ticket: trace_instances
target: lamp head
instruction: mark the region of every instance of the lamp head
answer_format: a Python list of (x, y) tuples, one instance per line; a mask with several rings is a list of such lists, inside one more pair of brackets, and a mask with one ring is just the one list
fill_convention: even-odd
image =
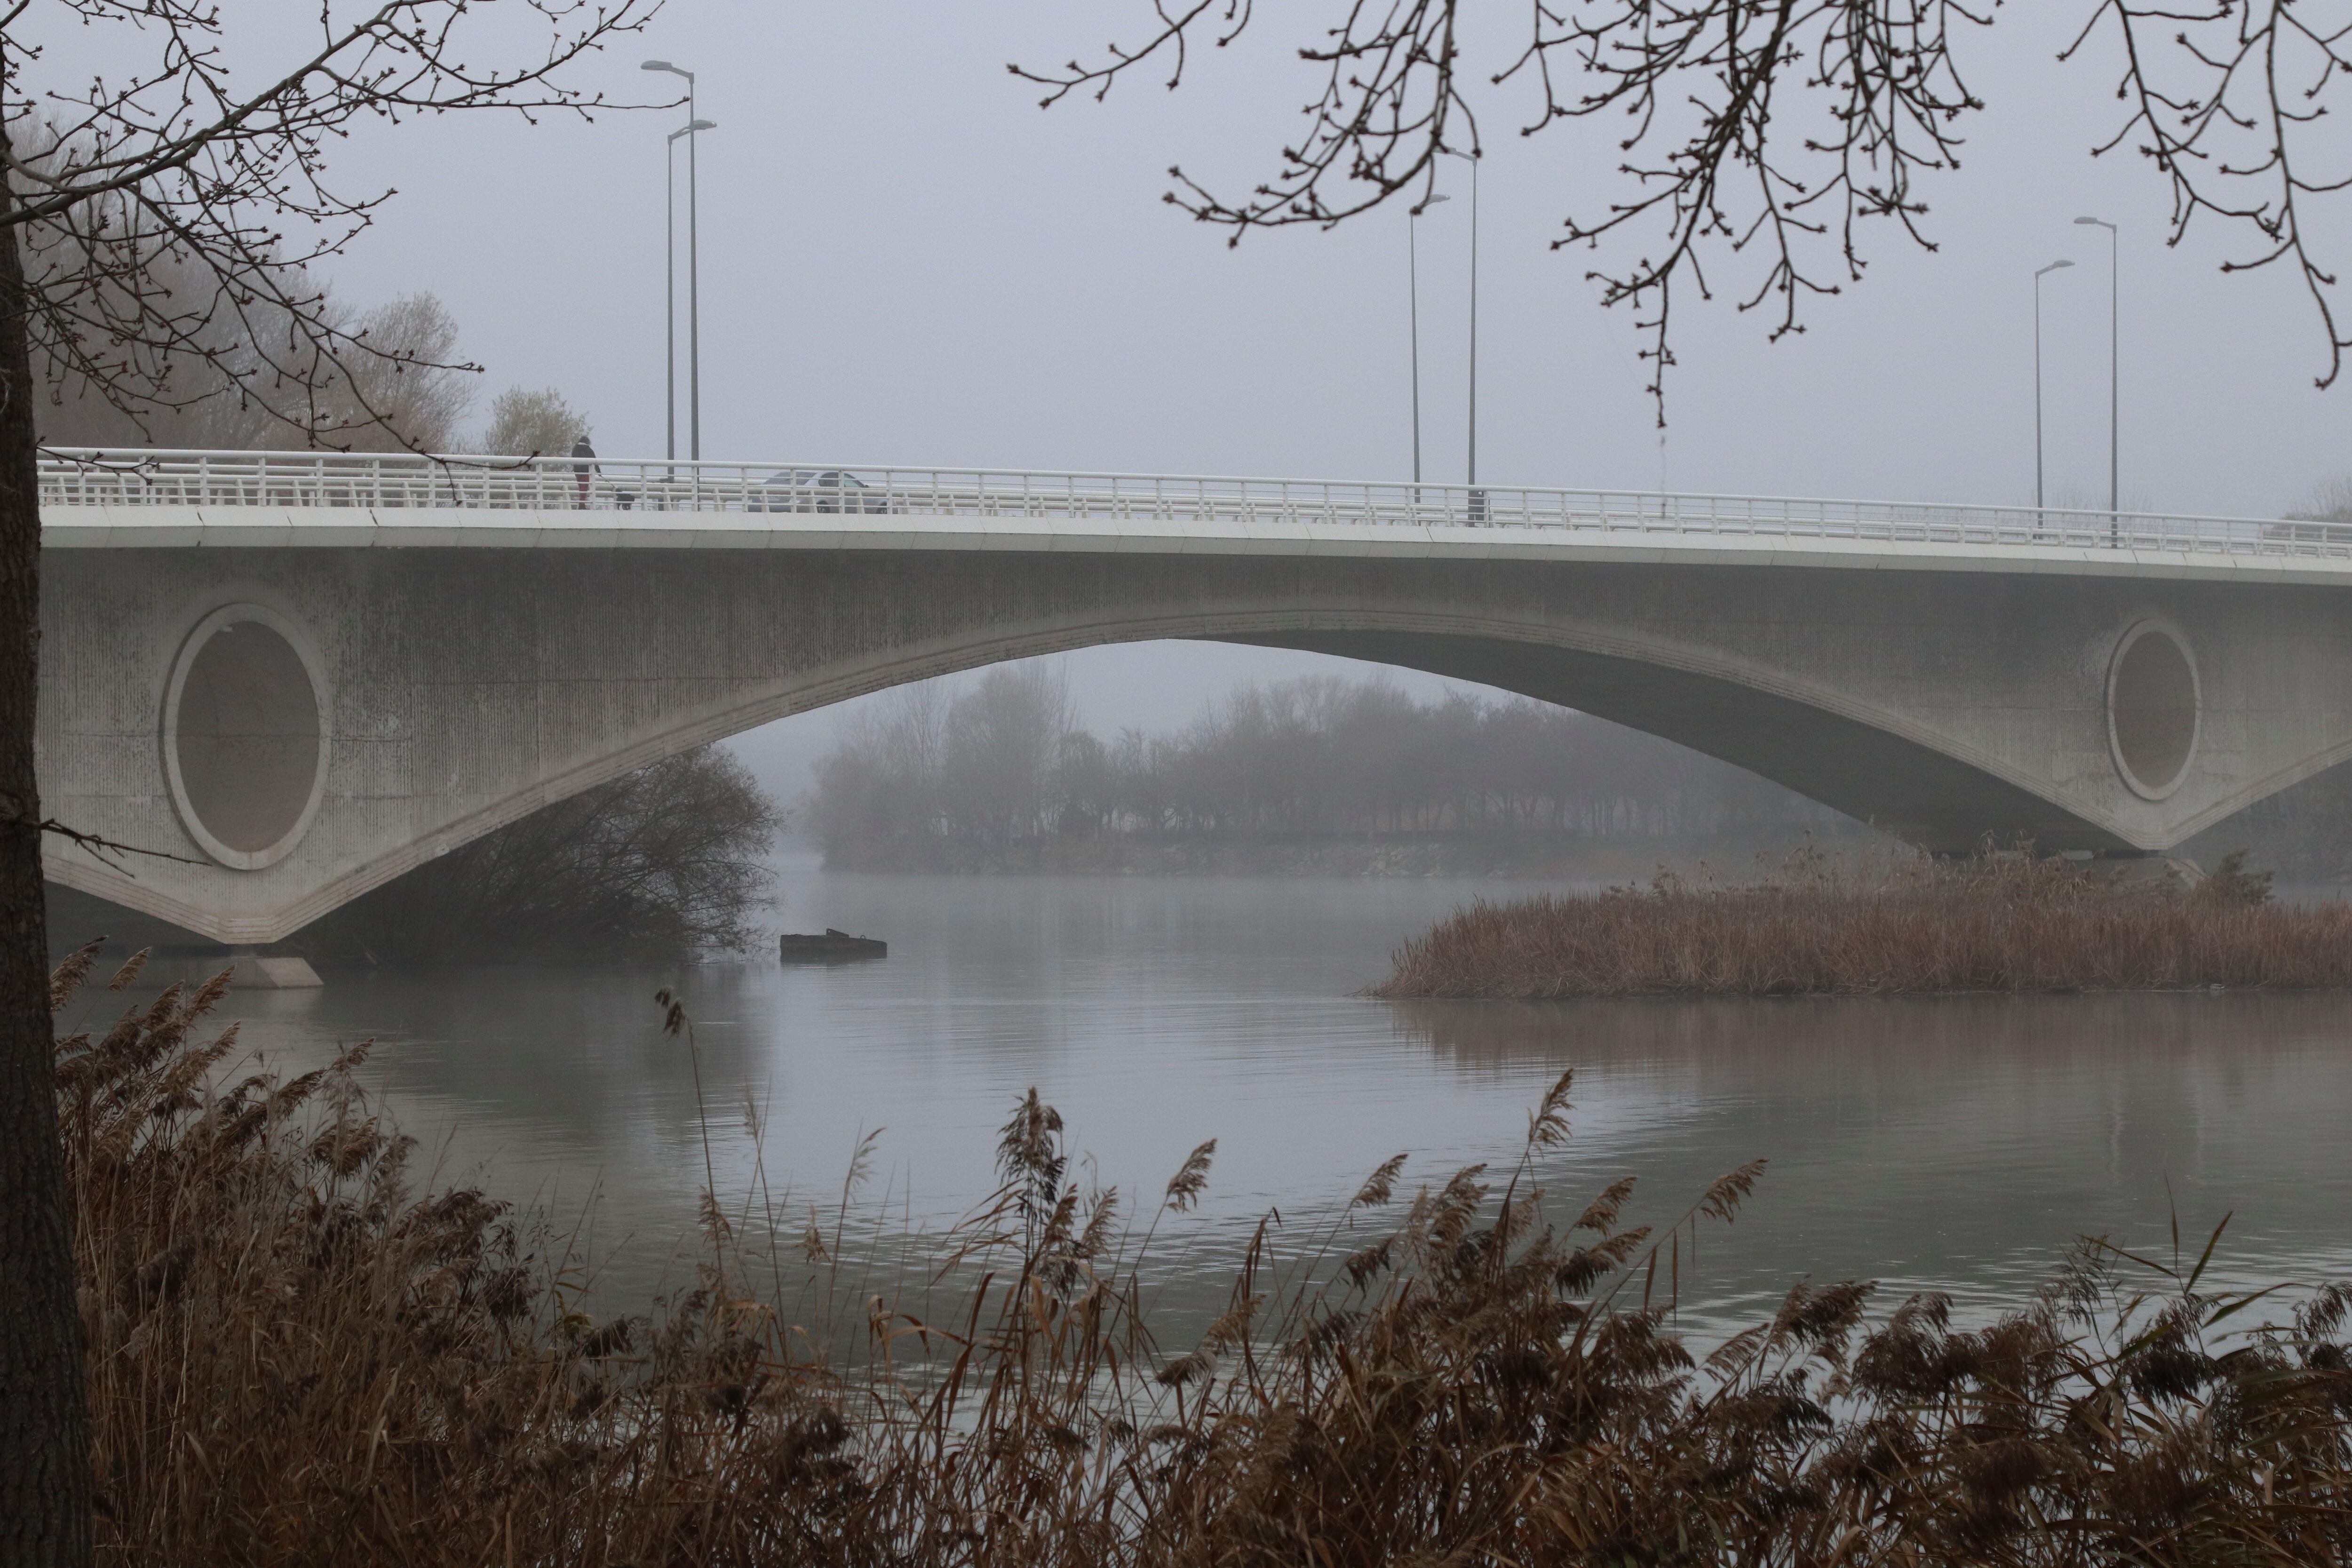
[(2057, 259), (2035, 272), (2036, 279), (2053, 270), (2070, 268), (2075, 264), (2069, 259)]
[(2114, 228), (2114, 225), (2094, 216), (2079, 216), (2074, 221), (2076, 226), (2092, 226)]
[(697, 132), (717, 129), (715, 123), (707, 120), (694, 120), (684, 128), (687, 132)]
[(643, 62), (640, 68), (647, 71), (661, 72), (677, 75), (691, 81), (693, 78), (693, 73), (684, 69), (667, 60), (655, 59)]
[(1452, 198), (1444, 194), (1433, 194), (1410, 210), (1415, 216), (1431, 206), (1447, 202)]

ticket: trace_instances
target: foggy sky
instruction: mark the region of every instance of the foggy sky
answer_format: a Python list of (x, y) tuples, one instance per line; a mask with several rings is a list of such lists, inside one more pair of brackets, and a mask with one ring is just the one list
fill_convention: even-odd
[[(1238, 248), (1160, 200), (1171, 162), (1228, 193), (1266, 178), (1319, 78), (1292, 54), (1333, 6), (1265, 7), (1243, 45), (1199, 53), (1186, 86), (1170, 94), (1148, 70), (1110, 96), (1042, 110), (1005, 62), (1047, 65), (1144, 32), (1142, 0), (1035, 0), (1021, 5), (869, 0), (852, 5), (673, 0), (650, 28), (574, 79), (644, 102), (675, 84), (636, 67), (662, 56), (699, 73), (700, 190), (704, 456), (813, 462), (1395, 479), (1410, 475), (1405, 214), (1398, 206), (1329, 231), (1255, 234)], [(1866, 281), (1808, 309), (1809, 331), (1770, 345), (1763, 312), (1737, 312), (1755, 267), (1715, 252), (1716, 300), (1684, 292), (1663, 452), (1629, 310), (1601, 310), (1585, 251), (1549, 249), (1562, 216), (1622, 195), (1608, 125), (1517, 134), (1531, 103), (1523, 89), (1481, 89), (1480, 478), (1496, 482), (2010, 503), (2032, 496), (2032, 270), (2062, 255), (2079, 264), (2046, 283), (2051, 499), (2105, 504), (2107, 426), (2107, 237), (2070, 222), (2089, 212), (2121, 223), (2122, 494), (2126, 506), (2273, 516), (2351, 464), (2346, 386), (2316, 393), (2325, 340), (2293, 276), (2276, 269), (2225, 279), (2216, 264), (2244, 242), (2217, 229), (2167, 248), (2168, 194), (2145, 159), (2087, 154), (2115, 121), (2113, 40), (2067, 67), (2053, 58), (2091, 1), (2015, 9), (1961, 40), (1961, 64), (1988, 109), (1964, 124), (1966, 167), (1928, 182), (1930, 255), (1873, 224)], [(401, 191), (331, 277), (354, 305), (427, 289), (449, 304), (490, 392), (551, 384), (588, 412), (605, 456), (658, 456), (663, 441), (663, 139), (683, 110), (567, 120), (470, 115), (362, 132), (334, 154), (339, 178)], [(1423, 398), (1429, 477), (1458, 479), (1464, 464), (1468, 201), (1460, 173), (1446, 177), (1454, 200), (1422, 219)], [(1303, 658), (1204, 651), (1161, 665), (1129, 650), (1073, 658), (1074, 687), (1097, 727), (1160, 721), (1240, 671), (1307, 668)], [(1520, 41), (1523, 5), (1473, 3), (1472, 59), (1491, 72)], [(2338, 265), (2352, 267), (2342, 197), (2324, 221)]]
[[(1381, 211), (1340, 229), (1253, 235), (1240, 248), (1159, 200), (1175, 162), (1229, 192), (1269, 174), (1315, 70), (1287, 57), (1320, 8), (1266, 9), (1244, 46), (1204, 53), (1179, 92), (1139, 76), (1110, 99), (1041, 110), (1004, 62), (1048, 63), (1140, 31), (1140, 0), (977, 5), (876, 0), (851, 6), (673, 0), (643, 39), (580, 78), (638, 98), (674, 80), (635, 69), (653, 55), (698, 69), (708, 134), (700, 153), (706, 457), (1332, 477), (1404, 477), (1410, 469), (1403, 211)], [(1716, 255), (1717, 301), (1683, 297), (1665, 468), (1675, 489), (2018, 502), (2032, 495), (2031, 271), (2058, 255), (2080, 264), (2048, 283), (2051, 489), (2104, 501), (2107, 396), (2105, 234), (2070, 223), (2087, 211), (2122, 223), (2125, 500), (2167, 509), (2273, 514), (2346, 468), (2347, 389), (2312, 390), (2325, 362), (2316, 323), (2286, 272), (2221, 277), (2221, 234), (2166, 248), (2167, 193), (2143, 159), (2087, 155), (2114, 118), (2111, 50), (2063, 68), (2051, 58), (2084, 1), (2015, 13), (1963, 40), (1963, 61), (1989, 109), (1968, 121), (1967, 167), (1928, 184), (1933, 256), (1880, 231), (1864, 284), (1811, 308), (1807, 334), (1768, 345), (1765, 321), (1731, 307), (1753, 267)], [(489, 388), (554, 384), (592, 413), (603, 452), (652, 456), (662, 444), (662, 136), (684, 114), (659, 110), (582, 125), (473, 115), (363, 134), (339, 166), (403, 193), (334, 275), (355, 303), (428, 287), (453, 307)], [(1605, 127), (1517, 135), (1528, 99), (1515, 87), (1483, 94), (1481, 476), (1493, 482), (1654, 488), (1660, 457), (1630, 312), (1598, 309), (1586, 252), (1549, 250), (1561, 215), (1622, 195)], [(1462, 473), (1468, 206), (1458, 175), (1453, 202), (1423, 218), (1424, 415), (1431, 478)], [(1491, 64), (1517, 39), (1523, 7), (1475, 4), (1475, 51)], [(2328, 223), (2352, 266), (2352, 223)]]

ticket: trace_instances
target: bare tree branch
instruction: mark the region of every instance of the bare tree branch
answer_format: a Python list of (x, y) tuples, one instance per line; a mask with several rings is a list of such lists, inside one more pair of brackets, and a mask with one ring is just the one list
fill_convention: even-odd
[(136, 856), (198, 866), (205, 862), (174, 853), (123, 844), (71, 827), (50, 817), (37, 824), (41, 832), (65, 838), (126, 876), (133, 876), (122, 857)]
[(34, 765), (41, 554), (36, 385), (84, 387), (131, 416), (226, 403), (258, 410), (319, 445), (382, 438), (398, 418), (430, 406), (442, 317), (412, 298), (404, 314), (355, 321), (332, 303), (308, 270), (363, 232), (390, 191), (348, 195), (327, 181), (327, 151), (360, 126), (466, 109), (588, 114), (604, 101), (555, 80), (563, 68), (645, 22), (658, 0), (511, 0), (498, 20), (526, 11), (543, 24), (544, 44), (514, 68), (476, 69), (457, 50), (488, 7), (466, 0), (318, 0), (319, 39), (303, 61), (248, 91), (231, 83), (225, 18), (254, 9), (209, 0), (49, 0), (38, 20), (107, 29), (147, 62), (142, 73), (65, 92), (34, 85), (42, 50), (26, 36), (32, 0), (0, 0), (0, 1559), (77, 1565), (89, 1562), (92, 1472), (64, 1173), (58, 1147), (41, 863), (44, 835), (59, 835), (115, 864), (136, 850), (44, 817)]
[(228, 400), (289, 426), (305, 445), (346, 446), (388, 429), (407, 374), (473, 369), (380, 337), (332, 304), (310, 270), (364, 233), (391, 190), (349, 194), (328, 182), (326, 153), (362, 123), (478, 109), (591, 116), (608, 100), (560, 84), (563, 70), (646, 22), (659, 0), (521, 0), (545, 25), (544, 50), (515, 68), (476, 68), (458, 51), (472, 8), (461, 0), (383, 0), (348, 15), (322, 4), (318, 43), (305, 58), (255, 88), (236, 89), (226, 60), (224, 13), (206, 0), (52, 0), (84, 23), (129, 26), (157, 37), (151, 68), (115, 82), (99, 77), (77, 93), (32, 91), (24, 78), (40, 56), (0, 30), (0, 170), (16, 196), (6, 220), (26, 257), (27, 331), (53, 382), (74, 381), (131, 416)]
[(2323, 26), (2309, 7), (2297, 8), (2284, 0), (2219, 0), (2186, 7), (2133, 0), (2102, 0), (2061, 58), (2072, 58), (2107, 24), (2121, 41), (2125, 59), (2116, 93), (2130, 109), (2122, 126), (2094, 152), (2101, 155), (2130, 142), (2167, 176), (2173, 200), (2171, 243), (2178, 244), (2200, 213), (2253, 230), (2252, 254), (2223, 264), (2224, 272), (2251, 271), (2280, 263), (2292, 267), (2317, 312), (2327, 342), (2328, 367), (2315, 384), (2324, 389), (2336, 382), (2352, 342), (2339, 322), (2336, 274), (2311, 254), (2304, 219), (2308, 200), (2352, 187), (2352, 164), (2342, 147), (2314, 146), (2330, 108), (2323, 100), (2334, 79), (2352, 73), (2351, 23)]
[[(1992, 21), (1990, 5), (1966, 0), (1533, 0), (1519, 53), (1486, 84), (1533, 83), (1541, 103), (1520, 134), (1611, 113), (1627, 121), (1614, 147), (1625, 193), (1597, 214), (1567, 216), (1555, 247), (1624, 239), (1645, 247), (1635, 259), (1591, 272), (1604, 302), (1641, 310), (1661, 424), (1676, 284), (1710, 295), (1706, 254), (1717, 248), (1759, 268), (1738, 300), (1743, 311), (1773, 302), (1771, 338), (1803, 331), (1803, 301), (1838, 292), (1864, 274), (1860, 221), (1890, 218), (1908, 240), (1931, 250), (1920, 177), (1960, 164), (1960, 117), (1982, 107), (1958, 69), (1956, 38)], [(2306, 247), (2307, 202), (2352, 186), (2341, 157), (2317, 172), (2313, 140), (2335, 78), (2352, 71), (2351, 26), (2276, 0), (2095, 0), (2068, 58), (2110, 23), (2124, 53), (2118, 89), (2127, 119), (2098, 153), (2135, 138), (2173, 184), (2175, 243), (2200, 212), (2253, 229), (2257, 247), (2229, 272), (2286, 262), (2298, 269), (2329, 344), (2328, 386), (2352, 344), (2338, 325), (2337, 279)], [(1219, 195), (1175, 168), (1167, 200), (1240, 237), (1253, 227), (1339, 224), (1405, 193), (1417, 203), (1431, 195), (1440, 155), (1484, 153), (1460, 60), (1462, 0), (1332, 0), (1335, 23), (1298, 56), (1323, 68), (1321, 92), (1302, 108), (1307, 132), (1278, 153), (1276, 175), (1241, 198)], [(1242, 0), (1154, 1), (1157, 31), (1138, 49), (1111, 46), (1101, 63), (1014, 73), (1047, 87), (1046, 106), (1083, 88), (1100, 100), (1119, 77), (1152, 58), (1173, 57), (1171, 88), (1183, 78), (1188, 37), (1213, 28), (1218, 46), (1233, 43), (1253, 18)]]

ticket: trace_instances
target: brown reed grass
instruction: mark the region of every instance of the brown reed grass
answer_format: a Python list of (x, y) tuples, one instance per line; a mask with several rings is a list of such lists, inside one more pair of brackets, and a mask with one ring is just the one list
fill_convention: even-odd
[[(1471, 1166), (1406, 1195), (1400, 1156), (1382, 1164), (1298, 1262), (1281, 1261), (1265, 1224), (1235, 1262), (1229, 1310), (1182, 1349), (1155, 1345), (1137, 1310), (1139, 1267), (1162, 1218), (1192, 1206), (1213, 1157), (1206, 1144), (1178, 1173), (1137, 1236), (1115, 1195), (1075, 1184), (1060, 1119), (1032, 1092), (1004, 1130), (1002, 1200), (953, 1237), (956, 1310), (929, 1318), (875, 1295), (792, 1322), (748, 1285), (759, 1252), (707, 1194), (700, 1280), (657, 1316), (592, 1322), (563, 1248), (480, 1193), (414, 1187), (410, 1150), (354, 1080), (363, 1049), (290, 1082), (253, 1075), (216, 1087), (236, 1031), (200, 1046), (193, 1037), (220, 981), (130, 1009), (106, 1034), (63, 1039), (57, 1064), (75, 1196), (105, 1560), (146, 1564), (2305, 1564), (2352, 1561), (2352, 1378), (2343, 1341), (2352, 1289), (2311, 1292), (2285, 1327), (2247, 1330), (2261, 1300), (2205, 1290), (2205, 1259), (2143, 1260), (2094, 1244), (2046, 1290), (1985, 1329), (1955, 1327), (1941, 1298), (1916, 1296), (1870, 1327), (1868, 1286), (1795, 1287), (1774, 1317), (1698, 1358), (1672, 1333), (1671, 1300), (1697, 1226), (1730, 1220), (1759, 1171), (1731, 1172), (1664, 1233), (1622, 1225), (1628, 1181), (1556, 1217), (1535, 1173), (1568, 1132), (1567, 1077), (1539, 1104), (1511, 1170)], [(88, 950), (58, 973), (61, 1006), (89, 970)]]
[(1807, 853), (1756, 883), (1734, 886), (1661, 873), (1649, 888), (1538, 897), (1507, 904), (1473, 903), (1397, 952), (1391, 976), (1372, 993), (1384, 997), (1549, 999), (1633, 995), (2109, 991), (2225, 987), (2316, 988), (2352, 985), (2352, 907), (2340, 902), (2291, 908), (2268, 901), (2268, 875), (2244, 873), (2236, 856), (2196, 888), (2051, 858), (2000, 854), (1958, 864), (1925, 859), (1848, 864)]

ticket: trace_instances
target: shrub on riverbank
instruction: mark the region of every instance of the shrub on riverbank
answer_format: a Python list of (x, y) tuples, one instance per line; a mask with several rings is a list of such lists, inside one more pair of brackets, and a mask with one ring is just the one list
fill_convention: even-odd
[(2197, 888), (2053, 858), (1988, 857), (1964, 864), (1916, 861), (1849, 867), (1810, 856), (1755, 885), (1720, 887), (1663, 875), (1648, 889), (1550, 896), (1463, 909), (1399, 952), (1379, 996), (1538, 999), (1655, 994), (2031, 992), (2259, 986), (2301, 988), (2352, 985), (2352, 905), (2286, 907), (2268, 901), (2268, 876), (2245, 873), (2233, 858)]
[[(1402, 1156), (1381, 1166), (1322, 1236), (1275, 1250), (1270, 1219), (1235, 1261), (1230, 1309), (1191, 1344), (1157, 1344), (1138, 1310), (1139, 1260), (1169, 1212), (1190, 1208), (1207, 1177), (1213, 1143), (1185, 1163), (1135, 1235), (1115, 1196), (1077, 1186), (1060, 1119), (1032, 1092), (1004, 1129), (1000, 1201), (948, 1239), (950, 1311), (839, 1288), (839, 1233), (706, 1200), (700, 1280), (655, 1318), (590, 1321), (570, 1261), (482, 1194), (413, 1185), (410, 1149), (354, 1082), (362, 1047), (318, 1074), (211, 1088), (235, 1040), (194, 1041), (221, 983), (131, 1009), (102, 1037), (63, 1039), (57, 1060), (92, 1394), (102, 1557), (120, 1563), (664, 1564), (1687, 1563), (2317, 1563), (2352, 1552), (2352, 1377), (2343, 1340), (2352, 1289), (2312, 1292), (2287, 1330), (2245, 1331), (2252, 1300), (2202, 1291), (2202, 1267), (2145, 1265), (2095, 1246), (2011, 1317), (1969, 1332), (1927, 1295), (1866, 1326), (1867, 1286), (1796, 1287), (1774, 1317), (1698, 1360), (1671, 1331), (1670, 1303), (1696, 1226), (1730, 1219), (1759, 1172), (1730, 1173), (1663, 1235), (1621, 1225), (1628, 1182), (1554, 1217), (1534, 1173), (1568, 1131), (1565, 1077), (1538, 1107), (1514, 1169), (1465, 1168), (1399, 1205)], [(789, 1240), (821, 1289), (804, 1317), (753, 1291)], [(89, 966), (87, 952), (58, 974), (62, 1007)]]
[(751, 916), (770, 881), (767, 858), (781, 818), (743, 763), (718, 748), (704, 747), (668, 758), (554, 804), (431, 861), (362, 896), (298, 933), (289, 945), (314, 958), (363, 957), (373, 962), (677, 962), (707, 950), (745, 951), (752, 944)]

